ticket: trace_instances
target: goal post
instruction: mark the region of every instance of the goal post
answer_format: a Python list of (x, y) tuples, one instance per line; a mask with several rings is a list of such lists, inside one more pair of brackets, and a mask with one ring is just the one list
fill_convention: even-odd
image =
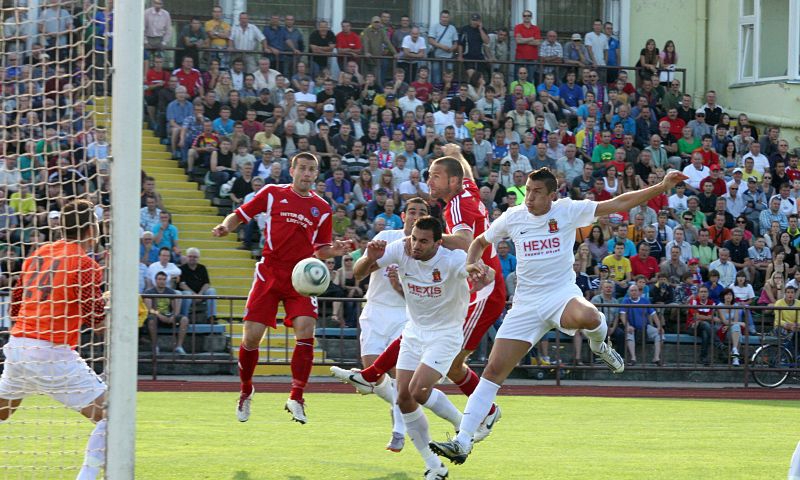
[(144, 9), (142, 3), (130, 0), (118, 0), (114, 5), (113, 19), (112, 118), (113, 154), (111, 165), (112, 199), (111, 203), (112, 223), (111, 264), (111, 315), (108, 356), (108, 430), (106, 460), (106, 478), (112, 480), (134, 480), (138, 340), (138, 285), (139, 211), (141, 175), (143, 105), (143, 55)]

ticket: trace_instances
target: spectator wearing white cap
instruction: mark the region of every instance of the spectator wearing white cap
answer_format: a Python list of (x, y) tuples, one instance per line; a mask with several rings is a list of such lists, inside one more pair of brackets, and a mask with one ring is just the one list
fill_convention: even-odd
[(571, 41), (566, 43), (564, 47), (564, 63), (575, 66), (584, 67), (593, 65), (592, 59), (588, 50), (583, 43), (582, 37), (578, 32), (571, 35)]

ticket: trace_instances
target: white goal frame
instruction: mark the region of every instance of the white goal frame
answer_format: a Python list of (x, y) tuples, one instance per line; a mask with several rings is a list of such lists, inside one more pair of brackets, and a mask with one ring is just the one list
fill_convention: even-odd
[(140, 200), (140, 179), (142, 148), (143, 96), (143, 54), (144, 8), (142, 2), (131, 0), (117, 0), (114, 5), (113, 18), (113, 48), (112, 133), (113, 155), (111, 165), (111, 209), (112, 213), (111, 260), (111, 313), (107, 353), (108, 389), (107, 405), (108, 425), (106, 460), (106, 478), (113, 480), (133, 480), (135, 463), (135, 431), (138, 352), (138, 254), (139, 223), (138, 207)]

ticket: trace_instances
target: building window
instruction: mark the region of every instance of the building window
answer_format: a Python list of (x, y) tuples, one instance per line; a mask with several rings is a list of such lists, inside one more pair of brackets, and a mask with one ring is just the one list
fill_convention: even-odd
[[(372, 16), (379, 15), (381, 11), (385, 10), (391, 14), (391, 21), (393, 25), (399, 25), (400, 18), (405, 15), (411, 15), (411, 0), (392, 0), (377, 2), (373, 0), (345, 0), (345, 13), (344, 18), (355, 24), (359, 24), (368, 25)], [(340, 29), (338, 25), (334, 30), (338, 32)]]
[(293, 15), (300, 26), (307, 25), (313, 26), (316, 19), (316, 2), (313, 0), (249, 0), (247, 3), (247, 11), (249, 15), (250, 23), (256, 24), (261, 30), (269, 19), (271, 15), (279, 15), (283, 17), (287, 15)]
[(800, 0), (740, 0), (738, 59), (738, 80), (745, 82), (749, 81), (799, 79), (798, 62), (800, 55), (800, 36), (798, 24), (800, 20)]
[[(481, 14), (482, 19), (482, 24), (488, 33), (494, 32), (501, 27), (508, 29), (513, 27), (511, 24), (511, 0), (444, 0), (441, 7), (450, 11), (450, 23), (459, 28), (469, 24), (471, 15), (475, 13)], [(430, 21), (432, 25), (438, 22), (438, 16)]]

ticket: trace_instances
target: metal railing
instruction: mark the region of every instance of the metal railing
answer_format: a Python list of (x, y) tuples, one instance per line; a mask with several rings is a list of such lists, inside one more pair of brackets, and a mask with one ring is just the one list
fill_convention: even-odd
[[(728, 339), (718, 339), (713, 325), (708, 350), (709, 363), (701, 363), (702, 338), (686, 327), (686, 315), (694, 306), (673, 304), (598, 304), (605, 312), (609, 309), (655, 309), (663, 322), (664, 332), (660, 364), (639, 363), (625, 367), (629, 371), (726, 372), (741, 376), (742, 382), (747, 386), (753, 371), (772, 369), (750, 365), (750, 357), (760, 345), (781, 343), (782, 339), (772, 334), (772, 319), (765, 313), (780, 310), (799, 310), (791, 307), (703, 305), (703, 309), (717, 310), (726, 309), (742, 311), (743, 322), (751, 315), (759, 335), (751, 335), (748, 328), (742, 329), (739, 353), (740, 366), (731, 366), (732, 355), (730, 348), (719, 349), (720, 345), (727, 345)], [(201, 312), (190, 310), (189, 327), (184, 344), (188, 355), (166, 354), (156, 355), (145, 339), (141, 343), (140, 362), (151, 363), (153, 379), (157, 377), (158, 363), (225, 365), (232, 367), (236, 364), (234, 344), (242, 337), (237, 331), (245, 296), (213, 296), (218, 302), (215, 323), (225, 328), (197, 327), (205, 323)], [(318, 302), (320, 313), (315, 335), (323, 354), (314, 365), (330, 365), (334, 363), (347, 366), (360, 366), (358, 315), (364, 298), (333, 298), (319, 297)], [(535, 373), (554, 374), (557, 385), (565, 375), (575, 371), (607, 371), (606, 366), (588, 361), (583, 365), (567, 348), (577, 345), (573, 339), (554, 330), (542, 339), (550, 342), (548, 352), (541, 352), (542, 344), (537, 345), (539, 356), (550, 353), (551, 364), (540, 364), (527, 358), (518, 367)], [(292, 353), (292, 337), (288, 328), (276, 331), (268, 328), (260, 347), (269, 352), (269, 359), (259, 365), (290, 365)], [(496, 331), (493, 326), (469, 364), (479, 368), (484, 366)], [(206, 352), (202, 338), (212, 335), (224, 336), (224, 352)], [(635, 347), (643, 360), (654, 346), (645, 335), (635, 336)], [(171, 298), (207, 300), (209, 296), (142, 295), (147, 298)], [(161, 332), (174, 338), (177, 334), (177, 325)], [(800, 373), (800, 368), (795, 364), (787, 368), (794, 374)], [(799, 352), (796, 344), (793, 353), (796, 358)], [(219, 347), (220, 343), (207, 342)]]
[[(325, 58), (328, 65), (331, 58), (337, 62), (340, 70), (349, 59), (358, 63), (358, 72), (363, 75), (369, 72), (374, 72), (379, 83), (391, 79), (394, 71), (400, 69), (406, 72), (405, 82), (410, 84), (414, 79), (409, 63), (399, 56), (383, 55), (368, 56), (363, 54), (349, 55), (336, 53), (284, 52), (277, 58), (260, 50), (240, 50), (205, 48), (197, 48), (197, 52), (202, 55), (206, 67), (209, 58), (220, 58), (223, 64), (229, 66), (232, 59), (238, 57), (271, 58), (271, 67), (286, 75), (296, 72), (297, 63), (302, 62), (308, 66), (307, 75), (313, 75), (312, 66), (313, 58)], [(453, 70), (454, 80), (463, 83), (469, 79), (464, 76), (468, 66), (474, 65), (484, 73), (487, 86), (490, 82), (489, 75), (496, 70), (504, 74), (507, 85), (516, 79), (516, 65), (534, 66), (534, 72), (529, 73), (529, 81), (538, 85), (541, 81), (545, 69), (555, 69), (557, 85), (569, 69), (577, 71), (585, 68), (597, 70), (601, 77), (600, 85), (605, 85), (605, 73), (610, 70), (630, 72), (628, 81), (636, 86), (639, 72), (647, 69), (637, 66), (614, 66), (572, 65), (561, 62), (546, 62), (540, 59), (534, 61), (526, 60), (502, 60), (442, 58), (427, 57), (413, 60), (411, 64), (431, 66), (438, 63), (442, 71)], [(187, 50), (174, 47), (146, 48), (149, 53), (159, 55), (168, 52), (175, 55), (175, 68), (179, 68), (181, 59), (177, 57)], [(672, 70), (660, 70), (659, 72), (669, 72), (675, 76), (680, 76), (682, 86), (686, 85), (687, 68), (676, 68)], [(428, 81), (436, 84), (432, 77)], [(577, 80), (582, 80), (579, 73)]]

